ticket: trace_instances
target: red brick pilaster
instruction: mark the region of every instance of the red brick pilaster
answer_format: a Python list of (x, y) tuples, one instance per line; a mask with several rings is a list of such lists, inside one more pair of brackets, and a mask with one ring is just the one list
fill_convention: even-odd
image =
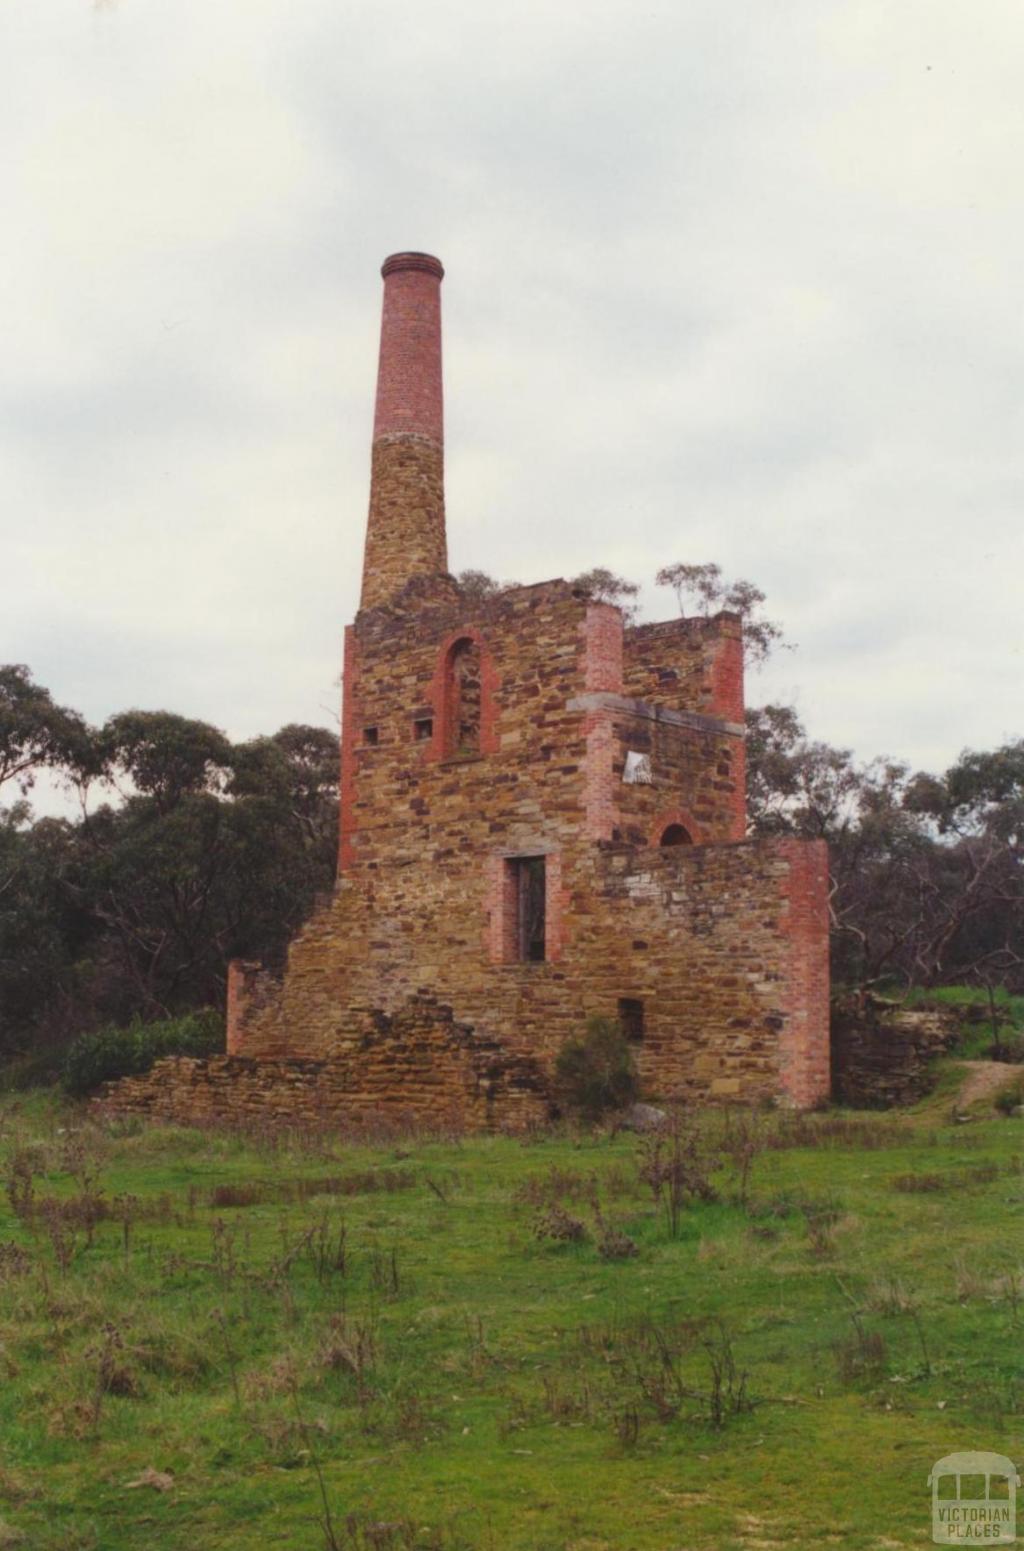
[(745, 737), (738, 737), (732, 741), (731, 756), (731, 778), (734, 785), (730, 800), (730, 822), (729, 839), (735, 841), (744, 840), (747, 834), (746, 755)]
[(590, 840), (611, 840), (617, 819), (617, 807), (614, 797), (613, 760), (615, 743), (612, 716), (609, 711), (588, 711), (584, 716), (583, 725), (586, 743), (584, 782), (584, 797), (585, 833)]
[(352, 867), (355, 859), (354, 847), (357, 761), (356, 750), (362, 736), (362, 722), (358, 688), (359, 680), (359, 649), (354, 627), (349, 625), (345, 631), (344, 648), (339, 827), (339, 871), (346, 872)]
[(623, 686), (623, 620), (621, 612), (616, 606), (604, 603), (590, 603), (587, 608), (584, 624), (584, 673), (585, 687), (588, 692), (604, 692), (621, 693)]
[(709, 713), (727, 720), (742, 724), (744, 720), (744, 668), (742, 626), (737, 615), (723, 613), (716, 621), (720, 627), (718, 637), (711, 648)]
[(775, 841), (773, 849), (789, 863), (783, 889), (786, 908), (782, 926), (789, 944), (785, 998), (786, 1022), (779, 1041), (780, 1080), (784, 1095), (794, 1107), (807, 1108), (828, 1099), (830, 1093), (828, 852), (826, 842), (789, 839)]
[[(718, 619), (720, 633), (711, 648), (709, 713), (743, 726), (745, 718), (744, 693), (744, 663), (742, 625), (737, 615), (723, 614)], [(733, 790), (730, 804), (731, 816), (729, 840), (745, 839), (747, 828), (746, 772), (745, 742), (738, 738), (731, 754), (731, 775)]]
[[(618, 811), (614, 796), (613, 766), (614, 738), (611, 713), (604, 709), (586, 713), (583, 724), (586, 741), (584, 777), (585, 834), (592, 840), (612, 839)], [(623, 618), (620, 610), (612, 604), (589, 603), (583, 623), (583, 677), (587, 693), (621, 693), (623, 686)]]
[(487, 857), (485, 901), (487, 916), (486, 936), (490, 961), (495, 964), (515, 962), (518, 954), (518, 905), (515, 874), (503, 855)]
[(560, 853), (547, 853), (545, 867), (545, 953), (548, 961), (557, 962), (562, 956), (565, 937), (565, 894), (562, 876), (562, 858)]

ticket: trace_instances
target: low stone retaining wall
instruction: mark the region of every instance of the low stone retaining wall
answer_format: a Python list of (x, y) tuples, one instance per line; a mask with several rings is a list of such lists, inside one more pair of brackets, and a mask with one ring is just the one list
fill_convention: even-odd
[(960, 1024), (953, 1012), (907, 1009), (867, 996), (833, 1004), (830, 1039), (834, 1099), (862, 1108), (886, 1108), (913, 1103), (927, 1094), (934, 1084), (934, 1061), (954, 1043)]
[(451, 1125), (465, 1130), (520, 1129), (547, 1119), (549, 1104), (543, 1073), (531, 1058), (506, 1051), (499, 1043), (477, 1037), (468, 1026), (453, 1022), (450, 1010), (429, 998), (416, 998), (392, 1017), (371, 1010), (359, 1015), (361, 1025), (330, 1059), (273, 1058), (260, 1060), (236, 1055), (208, 1058), (165, 1058), (144, 1075), (106, 1085), (91, 1103), (107, 1114), (141, 1114), (187, 1124), (230, 1124), (246, 1126), (316, 1126), (379, 1119), (405, 1120), (422, 1125)]

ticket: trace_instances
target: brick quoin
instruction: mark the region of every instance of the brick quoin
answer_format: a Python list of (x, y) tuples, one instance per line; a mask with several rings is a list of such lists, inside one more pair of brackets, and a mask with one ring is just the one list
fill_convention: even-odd
[(518, 955), (518, 899), (514, 874), (505, 857), (495, 856), (487, 859), (487, 890), (485, 898), (489, 933), (488, 941), (490, 959), (493, 964), (513, 963)]
[[(290, 943), (284, 977), (238, 962), (228, 973), (228, 1056), (210, 1062), (170, 1061), (105, 1093), (105, 1107), (199, 1119), (225, 1117), (261, 1125), (382, 1113), (482, 1127), (534, 1124), (558, 1104), (554, 1068), (561, 1044), (582, 1034), (591, 1015), (617, 1019), (623, 998), (643, 1002), (643, 1036), (635, 1051), (644, 1092), (656, 1101), (817, 1104), (829, 1090), (827, 853), (821, 842), (746, 839), (742, 629), (736, 614), (626, 626), (620, 608), (592, 601), (558, 577), (474, 599), (448, 574), (444, 510), (439, 261), (405, 252), (386, 261), (362, 605), (345, 634), (338, 880)], [(520, 957), (516, 857), (545, 857), (545, 957), (536, 963)], [(661, 847), (660, 837), (671, 822), (683, 824), (695, 844)], [(627, 780), (639, 754), (651, 781)]]
[(729, 832), (727, 838), (734, 841), (742, 840), (747, 834), (746, 749), (744, 738), (737, 738), (731, 752), (730, 772), (733, 784), (729, 804)]
[(623, 684), (623, 621), (621, 610), (611, 605), (598, 603), (588, 605), (585, 621), (585, 683), (588, 691), (621, 692)]
[(590, 841), (612, 840), (618, 817), (613, 762), (615, 739), (611, 714), (596, 712), (584, 717), (584, 730), (586, 741), (583, 800), (584, 808), (584, 832)]
[(721, 629), (717, 645), (710, 658), (710, 710), (712, 714), (742, 724), (744, 717), (744, 671), (742, 625), (738, 616), (728, 613), (717, 616)]
[(780, 1040), (780, 1070), (784, 1092), (795, 1107), (804, 1108), (826, 1101), (831, 1092), (829, 1020), (830, 1016), (828, 935), (821, 925), (828, 920), (828, 852), (825, 842), (788, 839), (774, 843), (788, 864), (788, 879), (784, 897), (789, 907), (782, 923), (790, 948), (785, 994), (786, 1026)]
[(348, 872), (354, 862), (354, 834), (356, 803), (356, 782), (359, 756), (358, 749), (362, 742), (364, 725), (359, 690), (359, 652), (354, 627), (348, 626), (344, 635), (342, 728), (340, 756), (339, 872)]
[[(744, 666), (742, 625), (738, 616), (730, 614), (719, 615), (723, 628), (718, 647), (711, 658), (711, 709), (712, 714), (742, 726), (745, 716), (744, 689)], [(743, 739), (739, 739), (732, 756), (731, 771), (733, 786), (729, 839), (744, 839), (747, 824), (746, 803), (746, 751)]]
[(546, 858), (546, 894), (545, 949), (548, 963), (556, 963), (562, 958), (566, 939), (566, 895), (562, 879), (562, 859), (558, 853), (549, 853)]

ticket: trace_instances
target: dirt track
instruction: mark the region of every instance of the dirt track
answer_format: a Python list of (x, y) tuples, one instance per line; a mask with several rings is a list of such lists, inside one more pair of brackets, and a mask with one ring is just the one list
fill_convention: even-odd
[(957, 1096), (957, 1108), (964, 1109), (981, 1100), (992, 1100), (997, 1092), (1015, 1079), (1019, 1074), (1019, 1068), (999, 1062), (978, 1060), (963, 1062), (965, 1077)]

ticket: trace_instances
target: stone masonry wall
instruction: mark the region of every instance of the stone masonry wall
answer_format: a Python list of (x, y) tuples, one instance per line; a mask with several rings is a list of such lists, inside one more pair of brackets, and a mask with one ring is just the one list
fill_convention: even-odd
[(271, 1124), (314, 1126), (350, 1121), (406, 1120), (423, 1125), (450, 1125), (463, 1129), (520, 1128), (547, 1118), (549, 1103), (540, 1070), (530, 1057), (511, 1055), (496, 1042), (476, 1038), (470, 1029), (453, 1021), (451, 1011), (430, 998), (415, 998), (392, 1018), (368, 1011), (352, 1012), (330, 1059), (289, 1058), (263, 1059), (232, 1055), (213, 1059), (166, 1058), (147, 1074), (108, 1085), (93, 1102), (99, 1110), (147, 1115), (186, 1124), (231, 1123), (256, 1127)]
[[(696, 844), (745, 838), (745, 803), (742, 735), (726, 729), (732, 725), (704, 718), (705, 725), (681, 726), (624, 710), (614, 717), (612, 773), (616, 783), (619, 823), (616, 838), (642, 845), (658, 844), (665, 828), (671, 823), (682, 823)], [(653, 779), (651, 784), (622, 782), (627, 750), (649, 755)]]
[[(581, 895), (569, 920), (574, 956), (587, 968), (576, 986), (583, 1012), (615, 1017), (620, 997), (644, 1004), (644, 1036), (635, 1053), (645, 1088), (654, 1096), (748, 1102), (779, 1097), (804, 1107), (826, 1099), (829, 1089), (827, 938), (805, 912), (810, 873), (818, 890), (826, 889), (826, 847), (784, 840), (723, 845), (645, 849), (607, 848), (595, 856), (590, 889)], [(808, 987), (815, 993), (806, 1003), (800, 999)]]
[(832, 1009), (831, 1048), (834, 1077), (834, 1096), (841, 1101), (862, 1108), (885, 1108), (912, 1103), (930, 1092), (935, 1080), (934, 1061), (954, 1043), (960, 1031), (954, 1010), (910, 1010), (869, 997), (837, 1003)]
[[(342, 878), (335, 898), (311, 918), (291, 947), (287, 976), (275, 996), (251, 973), (244, 983), (232, 1048), (253, 1057), (331, 1059), (348, 1038), (350, 1008), (377, 1006), (392, 1014), (421, 991), (443, 998), (475, 1032), (550, 1066), (562, 1041), (581, 1032), (590, 1013), (617, 1016), (622, 998), (644, 1001), (646, 1031), (638, 1064), (652, 1094), (753, 1099), (783, 1092), (793, 1102), (814, 1103), (827, 1093), (826, 906), (822, 849), (788, 841), (652, 848), (659, 821), (684, 815), (697, 841), (734, 841), (743, 804), (740, 728), (705, 713), (636, 706), (617, 684), (621, 622), (616, 611), (583, 600), (564, 582), (512, 590), (468, 616), (451, 598), (425, 599), (418, 610), (365, 610), (350, 634), (346, 673)], [(443, 664), (453, 642), (476, 641), (481, 653), (481, 752), (450, 756), (436, 730), (445, 713)], [(546, 960), (527, 964), (517, 958), (509, 857), (544, 856), (547, 883)], [(647, 742), (655, 784), (635, 787), (621, 780), (625, 751)], [(714, 620), (697, 631), (700, 640), (731, 640)]]
[(742, 723), (744, 714), (742, 625), (738, 615), (725, 612), (709, 618), (685, 618), (634, 626), (626, 629), (624, 641), (623, 693), (654, 704), (707, 714)]
[[(825, 891), (825, 847), (787, 840), (669, 848), (598, 847), (590, 850), (561, 888), (562, 955), (541, 963), (493, 962), (489, 947), (496, 903), (482, 874), (479, 888), (438, 914), (426, 911), (417, 933), (405, 931), (388, 895), (369, 927), (359, 895), (345, 891), (308, 926), (293, 948), (278, 1010), (256, 1016), (240, 1047), (248, 1054), (327, 1058), (350, 1038), (348, 1008), (384, 996), (394, 1006), (423, 986), (449, 999), (459, 1020), (549, 1070), (562, 1041), (582, 1032), (591, 1014), (617, 1018), (623, 997), (643, 1002), (646, 1033), (635, 1053), (644, 1086), (651, 1096), (753, 1102), (782, 1095), (787, 1101), (807, 1106), (828, 1097), (827, 941), (814, 914), (813, 891)], [(281, 1027), (296, 1032), (293, 1045), (277, 1042)], [(450, 951), (457, 934), (461, 951)]]
[(438, 443), (416, 435), (391, 435), (375, 440), (372, 451), (371, 524), (368, 534), (364, 566), (364, 596), (369, 604), (381, 603), (396, 595), (411, 575), (440, 576), (448, 571), (444, 513), (443, 447)]

